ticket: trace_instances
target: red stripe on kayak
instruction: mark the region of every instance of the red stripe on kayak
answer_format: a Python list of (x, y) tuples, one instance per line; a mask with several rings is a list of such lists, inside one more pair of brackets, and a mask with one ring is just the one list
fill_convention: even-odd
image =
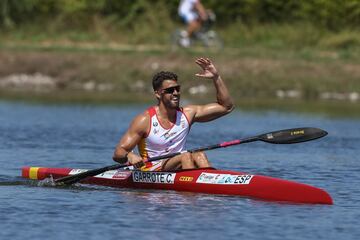
[[(272, 177), (257, 175), (252, 175), (251, 181), (245, 184), (235, 184), (235, 182), (228, 184), (217, 182), (214, 176), (228, 175), (237, 176), (247, 175), (247, 173), (207, 168), (208, 169), (201, 169), (183, 170), (171, 172), (148, 172), (148, 174), (155, 173), (157, 177), (160, 174), (176, 174), (175, 180), (172, 184), (167, 183), (165, 184), (158, 181), (152, 182), (135, 182), (132, 177), (131, 172), (127, 171), (120, 171), (110, 174), (111, 178), (106, 178), (101, 176), (95, 177), (90, 177), (80, 182), (83, 183), (94, 184), (106, 186), (126, 188), (157, 189), (183, 191), (213, 194), (219, 194), (234, 195), (253, 198), (268, 201), (275, 201), (299, 203), (324, 204), (334, 204), (331, 196), (325, 191), (319, 188), (310, 185)], [(66, 168), (38, 168), (38, 179), (40, 180), (52, 175), (54, 179), (68, 175), (72, 169)], [(29, 177), (29, 167), (24, 167), (22, 170), (23, 177)], [(213, 178), (208, 181), (198, 182), (201, 175)], [(115, 177), (121, 175), (121, 178)]]
[(25, 178), (29, 178), (29, 171), (30, 167), (23, 167), (22, 170), (22, 177)]

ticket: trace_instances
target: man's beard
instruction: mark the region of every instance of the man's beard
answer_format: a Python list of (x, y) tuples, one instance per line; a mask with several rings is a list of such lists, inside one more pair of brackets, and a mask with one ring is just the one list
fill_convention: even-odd
[(171, 109), (175, 109), (179, 108), (180, 102), (180, 96), (176, 97), (179, 99), (176, 101), (171, 100), (173, 99), (169, 99), (165, 101), (163, 101), (163, 102), (166, 107)]

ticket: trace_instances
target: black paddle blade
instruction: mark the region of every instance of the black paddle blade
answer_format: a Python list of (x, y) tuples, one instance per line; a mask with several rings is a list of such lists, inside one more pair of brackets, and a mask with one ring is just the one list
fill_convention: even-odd
[(288, 144), (304, 142), (314, 140), (325, 136), (329, 133), (321, 129), (315, 128), (311, 128), (305, 127), (307, 128), (296, 128), (276, 131), (260, 135), (258, 138), (262, 141), (269, 143), (278, 144)]

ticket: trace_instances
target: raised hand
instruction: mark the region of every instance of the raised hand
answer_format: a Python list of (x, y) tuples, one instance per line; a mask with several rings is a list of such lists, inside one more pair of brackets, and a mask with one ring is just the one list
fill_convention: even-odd
[(211, 60), (207, 58), (198, 58), (195, 62), (202, 68), (202, 72), (200, 73), (195, 74), (196, 76), (201, 77), (215, 79), (219, 76), (218, 72)]

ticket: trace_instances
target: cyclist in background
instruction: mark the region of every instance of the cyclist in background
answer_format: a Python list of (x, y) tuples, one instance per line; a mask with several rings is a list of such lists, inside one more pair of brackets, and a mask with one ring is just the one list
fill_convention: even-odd
[(180, 39), (180, 44), (184, 47), (189, 47), (190, 45), (190, 37), (197, 31), (201, 28), (202, 24), (202, 23), (206, 21), (208, 17), (207, 11), (206, 10), (200, 1), (201, 0), (181, 0), (178, 10), (179, 15), (182, 19), (187, 25), (187, 29), (181, 33), (182, 37), (181, 41)]

